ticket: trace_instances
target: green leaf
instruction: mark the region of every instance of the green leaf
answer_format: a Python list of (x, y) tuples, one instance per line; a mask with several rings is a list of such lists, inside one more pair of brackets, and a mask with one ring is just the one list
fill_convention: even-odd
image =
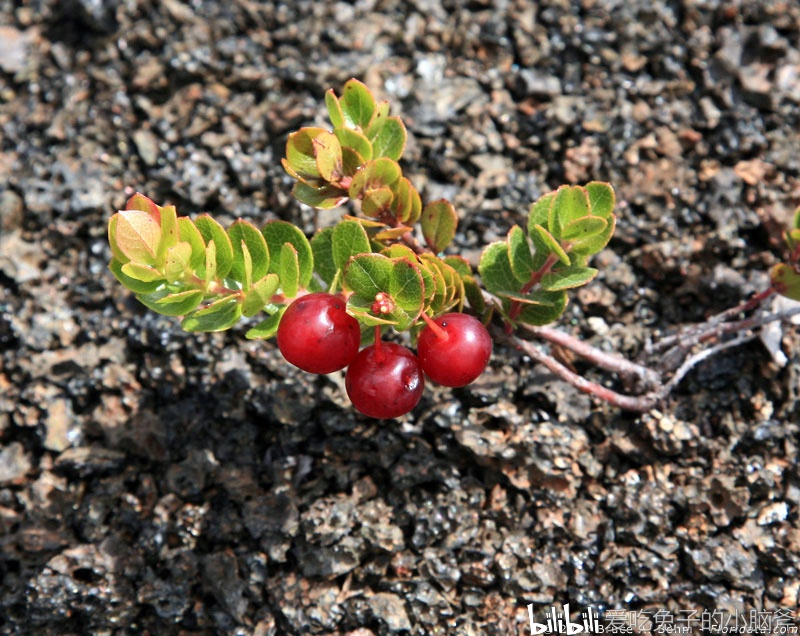
[(556, 271), (552, 271), (544, 275), (541, 280), (541, 288), (547, 291), (558, 291), (578, 287), (583, 285), (595, 278), (598, 273), (597, 269), (589, 267), (567, 267)]
[(268, 221), (262, 231), (269, 253), (272, 257), (269, 269), (270, 272), (279, 273), (280, 269), (280, 259), (275, 263), (274, 256), (280, 254), (284, 244), (289, 244), (294, 247), (299, 269), (298, 273), (299, 277), (298, 284), (302, 287), (307, 287), (312, 279), (314, 268), (314, 258), (311, 245), (306, 237), (298, 227), (288, 222), (280, 220)]
[(462, 277), (465, 296), (470, 306), (478, 315), (482, 315), (486, 310), (486, 303), (481, 288), (473, 276)]
[(150, 266), (134, 262), (129, 262), (121, 265), (120, 271), (130, 279), (134, 279), (146, 283), (161, 282), (165, 281), (165, 275), (158, 270)]
[(518, 282), (523, 285), (529, 281), (535, 269), (528, 239), (524, 232), (520, 227), (515, 225), (510, 230), (507, 238), (510, 264), (513, 273)]
[(208, 290), (210, 283), (216, 279), (217, 273), (217, 257), (216, 244), (213, 240), (210, 241), (205, 250), (205, 261), (202, 270), (206, 284), (205, 285), (206, 292)]
[[(570, 234), (578, 234), (574, 238), (568, 239), (572, 253), (579, 256), (587, 256), (595, 254), (604, 248), (610, 239), (615, 227), (615, 217), (611, 217), (610, 221), (594, 216), (589, 216), (572, 223), (564, 229), (566, 233), (569, 228)], [(582, 235), (579, 233), (582, 228), (586, 232)]]
[(129, 263), (124, 264), (115, 258), (109, 263), (109, 268), (118, 281), (127, 289), (135, 293), (142, 293), (146, 294), (154, 292), (159, 286), (163, 284), (163, 276), (157, 279), (145, 281), (125, 273), (122, 269), (127, 265), (132, 265)]
[(313, 145), (317, 169), (320, 176), (324, 181), (331, 182), (335, 182), (343, 176), (342, 157), (342, 149), (338, 137), (332, 133), (325, 131), (317, 135), (313, 140)]
[(339, 206), (345, 203), (348, 198), (347, 192), (331, 185), (324, 185), (315, 187), (303, 182), (297, 182), (294, 186), (292, 192), (293, 196), (300, 202), (317, 209), (331, 209)]
[(349, 290), (366, 299), (370, 305), (374, 302), (376, 295), (380, 293), (389, 293), (390, 282), (393, 265), (393, 260), (385, 255), (370, 253), (364, 253), (353, 256), (347, 264), (343, 280), (344, 286)]
[(158, 262), (163, 263), (168, 250), (176, 245), (179, 239), (179, 232), (176, 209), (174, 206), (164, 206), (160, 208), (160, 230), (161, 240), (158, 249)]
[(444, 198), (430, 203), (423, 210), (421, 216), (421, 226), (424, 238), (434, 253), (441, 253), (450, 244), (455, 236), (458, 219), (457, 214), (452, 204)]
[(384, 125), (380, 128), (375, 136), (372, 140), (373, 151), (375, 157), (387, 157), (393, 160), (398, 161), (403, 154), (407, 139), (407, 134), (405, 126), (398, 117), (390, 117), (385, 120)]
[(615, 194), (613, 189), (610, 184), (596, 181), (588, 183), (585, 187), (589, 198), (590, 204), (591, 214), (603, 218), (608, 221), (613, 214), (615, 203)]
[(296, 248), (290, 243), (284, 243), (280, 251), (280, 269), (279, 274), (281, 287), (284, 293), (288, 298), (292, 298), (296, 296), (299, 290), (300, 269), (297, 252)]
[[(346, 146), (342, 146), (342, 169), (344, 176), (352, 177), (360, 170), (367, 160), (353, 148)], [(346, 191), (342, 189), (342, 194), (347, 195)]]
[(243, 290), (246, 291), (250, 289), (253, 279), (253, 262), (246, 242), (242, 240), (241, 244), (243, 269), (244, 275), (241, 281)]
[(429, 304), (435, 314), (441, 313), (463, 302), (464, 290), (463, 281), (457, 272), (442, 259), (432, 254), (425, 253), (420, 255), (420, 260), (434, 273), (433, 277), (436, 285), (436, 293)]
[[(230, 272), (230, 277), (241, 283), (249, 282), (261, 278), (269, 271), (269, 254), (266, 242), (262, 234), (257, 228), (247, 221), (240, 219), (233, 223), (228, 230), (228, 234), (233, 250), (233, 260)], [(248, 254), (251, 260), (252, 267), (250, 278), (246, 277), (244, 253), (242, 247), (242, 243), (246, 244)]]
[(795, 210), (793, 224), (793, 229), (800, 229), (800, 207), (799, 207)]
[[(344, 273), (343, 281), (345, 288), (353, 292), (348, 301), (348, 310), (364, 324), (368, 325), (390, 324), (400, 331), (409, 329), (418, 318), (423, 306), (423, 281), (419, 268), (407, 258), (392, 259), (380, 254), (369, 253), (355, 256), (351, 259)], [(377, 316), (371, 310), (376, 297), (380, 293), (388, 294), (395, 303), (391, 312)]]
[(343, 94), (340, 99), (340, 103), (346, 125), (360, 128), (366, 130), (376, 107), (375, 99), (367, 87), (362, 83), (355, 79), (349, 79), (344, 86)]
[(535, 225), (531, 234), (531, 238), (535, 247), (537, 259), (535, 259), (534, 264), (535, 269), (539, 268), (544, 260), (550, 253), (554, 253), (564, 265), (570, 265), (571, 261), (558, 242), (542, 225)]
[[(376, 106), (366, 130), (366, 135), (370, 140), (374, 140), (387, 121), (390, 110), (390, 103), (384, 100), (377, 103)], [(375, 155), (376, 157), (381, 155)]]
[(253, 283), (250, 289), (245, 296), (242, 306), (242, 314), (246, 317), (251, 317), (263, 310), (265, 306), (269, 303), (276, 292), (280, 283), (278, 275), (271, 273)]
[(422, 207), (421, 199), (418, 191), (414, 188), (406, 177), (402, 177), (393, 185), (392, 190), (394, 195), (391, 207), (393, 215), (398, 222), (402, 223), (415, 224), (421, 215)]
[(455, 255), (449, 255), (444, 258), (444, 262), (454, 269), (460, 277), (472, 276), (472, 269), (468, 261), (463, 256)]
[(550, 210), (555, 198), (555, 192), (551, 192), (541, 197), (531, 205), (529, 212), (528, 223), (528, 234), (532, 237), (535, 226), (540, 225), (547, 230)]
[[(443, 306), (446, 295), (446, 290), (444, 289), (445, 281), (438, 268), (434, 266), (425, 258), (418, 258), (413, 253), (406, 257), (417, 261), (422, 278), (424, 298), (424, 305), (435, 308)], [(428, 255), (433, 258), (437, 258), (432, 255)]]
[(337, 127), (334, 132), (341, 146), (349, 148), (356, 152), (361, 159), (361, 164), (373, 158), (373, 145), (366, 136), (355, 130), (343, 127)]
[(590, 205), (587, 191), (579, 186), (561, 186), (557, 190), (549, 211), (547, 230), (557, 239), (563, 239), (563, 228), (572, 222), (585, 216), (589, 215)]
[(521, 287), (513, 273), (509, 259), (508, 245), (506, 241), (497, 241), (490, 244), (483, 249), (478, 270), (485, 288), (492, 293), (497, 294), (504, 292), (516, 292)]
[(344, 117), (340, 103), (333, 89), (328, 89), (325, 94), (325, 101), (329, 117), (334, 128), (345, 126)]
[(366, 162), (363, 166), (354, 176), (348, 192), (350, 198), (355, 199), (360, 198), (363, 191), (367, 191), (385, 187), (391, 188), (400, 178), (402, 174), (399, 164), (396, 161), (384, 157)]
[(191, 247), (191, 255), (189, 263), (189, 268), (194, 271), (198, 269), (205, 261), (205, 251), (206, 247), (204, 239), (201, 233), (192, 221), (187, 217), (179, 217), (178, 221), (179, 237), (181, 242), (189, 243)]
[(396, 304), (416, 319), (421, 311), (423, 300), (423, 286), (421, 274), (418, 267), (411, 259), (395, 259), (391, 275), (389, 292)]
[(202, 290), (192, 290), (174, 291), (166, 287), (164, 287), (154, 292), (147, 294), (137, 294), (137, 299), (148, 308), (160, 314), (170, 316), (178, 316), (185, 315), (194, 310), (200, 303), (204, 296)]
[(538, 304), (524, 304), (517, 321), (524, 323), (537, 326), (542, 326), (553, 322), (559, 318), (563, 313), (567, 304), (567, 296), (565, 291), (560, 291), (550, 292), (542, 290), (537, 290), (527, 297)]
[(793, 300), (800, 301), (800, 273), (790, 266), (781, 262), (773, 267), (770, 274), (772, 285), (778, 293)]
[(182, 328), (189, 332), (214, 332), (226, 330), (238, 322), (242, 314), (242, 306), (237, 297), (226, 297), (218, 300), (205, 307), (186, 316), (181, 323)]
[(180, 242), (168, 249), (165, 257), (164, 274), (168, 282), (174, 282), (183, 276), (189, 267), (192, 256), (192, 247), (190, 243), (186, 242)]
[(589, 215), (571, 222), (562, 228), (562, 240), (574, 243), (590, 239), (604, 232), (608, 224), (606, 220), (598, 216), (593, 216)]
[(212, 280), (216, 276), (223, 279), (229, 275), (233, 262), (233, 248), (227, 233), (224, 229), (214, 218), (207, 214), (202, 214), (195, 221), (195, 225), (202, 236), (207, 246), (212, 240), (215, 245), (215, 253), (216, 271), (215, 275), (209, 276), (207, 272), (199, 272), (199, 275), (206, 280)]
[(334, 227), (330, 226), (318, 231), (311, 239), (311, 246), (313, 254), (313, 261), (315, 270), (322, 280), (330, 287), (339, 269), (334, 262), (333, 253), (333, 237)]
[(294, 178), (304, 182), (312, 181), (312, 185), (319, 185), (320, 173), (317, 165), (314, 141), (319, 135), (331, 134), (322, 128), (306, 127), (288, 135), (286, 149), (286, 158), (282, 160), (282, 164), (287, 173)]
[(356, 221), (345, 220), (335, 226), (332, 237), (332, 250), (333, 262), (337, 270), (344, 269), (351, 257), (359, 254), (372, 252), (368, 236), (363, 226)]
[(381, 188), (372, 189), (362, 191), (362, 195), (361, 210), (364, 215), (368, 217), (374, 218), (378, 216), (388, 209), (393, 199), (393, 193), (391, 189), (386, 186)]
[(280, 322), (280, 321), (287, 306), (283, 305), (278, 312), (270, 316), (253, 327), (246, 332), (245, 337), (248, 339), (265, 339), (273, 337), (277, 332)]

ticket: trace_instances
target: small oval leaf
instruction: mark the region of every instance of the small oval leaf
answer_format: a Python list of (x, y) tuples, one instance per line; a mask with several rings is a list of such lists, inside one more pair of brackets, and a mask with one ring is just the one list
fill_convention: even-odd
[(407, 139), (407, 134), (405, 126), (398, 117), (389, 117), (385, 121), (383, 125), (372, 139), (374, 157), (387, 157), (393, 160), (397, 161), (402, 157), (405, 147)]
[(544, 275), (541, 280), (541, 288), (547, 291), (559, 291), (578, 287), (584, 285), (594, 279), (598, 273), (597, 269), (589, 267), (567, 267), (556, 271), (552, 271)]
[[(202, 214), (195, 221), (195, 225), (200, 232), (207, 246), (212, 240), (215, 244), (216, 276), (222, 279), (228, 276), (232, 266), (233, 260), (233, 250), (231, 242), (225, 230), (214, 218), (207, 214)], [(214, 279), (205, 272), (204, 272), (199, 275), (206, 280)]]
[(160, 314), (170, 316), (178, 316), (185, 315), (192, 311), (199, 305), (202, 300), (204, 295), (202, 291), (198, 290), (192, 290), (174, 291), (165, 287), (149, 294), (137, 294), (137, 299), (150, 309)]
[(430, 203), (423, 210), (421, 216), (421, 225), (424, 238), (431, 249), (436, 253), (443, 252), (452, 241), (455, 236), (458, 222), (458, 216), (452, 204), (444, 198)]
[(272, 337), (276, 334), (283, 314), (287, 306), (282, 306), (280, 310), (259, 323), (247, 331), (245, 335), (246, 339), (267, 339)]
[(251, 317), (263, 310), (265, 306), (269, 303), (279, 287), (279, 278), (275, 273), (271, 273), (266, 276), (253, 283), (250, 289), (245, 296), (242, 306), (242, 314), (246, 317)]
[(534, 261), (534, 268), (538, 269), (550, 253), (554, 253), (564, 265), (570, 265), (571, 261), (566, 253), (555, 238), (541, 225), (535, 225), (531, 234), (531, 238), (535, 247), (536, 253), (536, 258)]
[[(266, 242), (262, 234), (257, 228), (247, 221), (240, 219), (233, 223), (228, 230), (228, 236), (233, 249), (233, 261), (230, 272), (230, 277), (241, 283), (249, 283), (253, 280), (261, 278), (269, 271), (269, 254)], [(246, 245), (251, 264), (250, 277), (247, 276), (245, 258), (242, 247), (242, 242)]]
[(237, 323), (242, 314), (242, 307), (238, 298), (233, 297), (222, 298), (199, 310), (193, 312), (185, 317), (181, 323), (182, 328), (189, 332), (215, 332), (225, 330)]
[(507, 238), (509, 253), (509, 258), (512, 271), (518, 282), (523, 285), (529, 281), (532, 275), (535, 270), (531, 251), (528, 239), (524, 232), (520, 227), (515, 225), (510, 230)]
[(333, 262), (337, 269), (344, 269), (352, 257), (356, 255), (371, 252), (371, 247), (366, 231), (361, 224), (356, 221), (352, 221), (346, 220), (341, 222), (334, 227), (332, 238), (332, 248)]
[(346, 124), (352, 127), (357, 127), (365, 130), (368, 125), (376, 107), (375, 99), (367, 87), (361, 82), (355, 79), (351, 79), (346, 82), (343, 90), (343, 94), (339, 100)]
[(314, 258), (311, 245), (303, 232), (296, 226), (288, 222), (280, 220), (273, 220), (266, 223), (262, 230), (263, 235), (266, 242), (271, 259), (269, 272), (279, 273), (279, 262), (274, 262), (274, 256), (279, 255), (284, 244), (288, 243), (294, 246), (299, 269), (298, 273), (299, 277), (298, 284), (302, 287), (307, 287), (312, 279), (314, 268)]
[[(163, 284), (163, 276), (149, 280), (142, 280), (136, 277), (128, 275), (124, 270), (126, 265), (116, 259), (112, 259), (109, 268), (118, 281), (126, 288), (135, 293), (142, 293), (146, 294), (154, 292), (160, 286)], [(149, 271), (146, 277), (150, 277)]]
[(515, 292), (519, 290), (520, 285), (513, 273), (509, 259), (508, 246), (505, 241), (497, 241), (486, 246), (482, 253), (478, 269), (483, 283), (487, 290), (495, 294), (506, 292)]

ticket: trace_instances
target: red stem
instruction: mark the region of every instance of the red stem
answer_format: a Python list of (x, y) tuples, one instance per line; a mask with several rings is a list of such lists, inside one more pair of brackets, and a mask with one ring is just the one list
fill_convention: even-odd
[(381, 345), (382, 340), (381, 335), (381, 329), (379, 325), (374, 326), (375, 333), (374, 338), (375, 360), (379, 363), (383, 361), (384, 357), (384, 351)]
[(509, 340), (513, 346), (544, 366), (554, 374), (583, 392), (603, 400), (613, 406), (629, 411), (644, 412), (651, 410), (663, 396), (658, 393), (650, 393), (638, 396), (619, 393), (597, 383), (590, 381), (567, 368), (556, 360), (542, 351), (532, 343), (512, 336)]
[(448, 333), (437, 323), (425, 313), (423, 312), (421, 316), (426, 324), (434, 333), (440, 340), (445, 340), (449, 338)]

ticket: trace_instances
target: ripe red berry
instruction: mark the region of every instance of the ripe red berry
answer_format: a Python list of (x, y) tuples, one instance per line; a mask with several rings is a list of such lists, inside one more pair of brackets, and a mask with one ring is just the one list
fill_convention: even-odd
[(325, 374), (342, 369), (350, 364), (358, 353), (361, 338), (359, 322), (345, 311), (345, 302), (341, 297), (322, 292), (302, 296), (291, 303), (282, 316), (277, 333), (277, 343), (282, 354), (287, 361), (305, 371), (320, 374)]
[(418, 404), (424, 389), (424, 377), (417, 358), (412, 352), (399, 344), (379, 341), (376, 346), (370, 346), (361, 350), (347, 370), (345, 381), (346, 390), (355, 408), (367, 416), (382, 419), (396, 418), (412, 410)]
[(452, 387), (462, 387), (474, 381), (485, 369), (492, 352), (492, 340), (487, 330), (480, 321), (471, 315), (460, 313), (448, 313), (434, 319), (435, 327), (428, 324), (419, 335), (417, 348), (421, 367), (431, 380), (442, 385)]

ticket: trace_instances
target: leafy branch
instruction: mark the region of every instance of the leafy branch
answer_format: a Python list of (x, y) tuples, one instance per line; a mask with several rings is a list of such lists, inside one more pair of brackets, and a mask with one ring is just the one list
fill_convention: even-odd
[[(174, 206), (160, 206), (138, 193), (109, 220), (108, 235), (112, 251), (111, 272), (147, 307), (161, 314), (181, 317), (181, 326), (188, 331), (220, 331), (262, 313), (267, 315), (245, 332), (248, 338), (270, 338), (277, 333), (286, 309), (295, 299), (321, 291), (343, 300), (347, 315), (357, 320), (363, 343), (374, 341), (377, 353), (382, 332), (410, 332), (412, 342), (426, 326), (445, 339), (447, 333), (433, 319), (467, 310), (487, 325), (494, 322), (495, 338), (519, 349), (574, 386), (622, 409), (646, 411), (665, 398), (695, 364), (709, 355), (750, 338), (764, 323), (788, 318), (795, 310), (743, 318), (777, 293), (800, 301), (800, 208), (785, 236), (787, 257), (771, 269), (769, 288), (737, 307), (653, 344), (646, 352), (661, 359), (650, 366), (608, 354), (547, 325), (559, 320), (567, 307), (569, 292), (592, 281), (599, 273), (589, 260), (608, 245), (616, 226), (614, 191), (610, 184), (595, 181), (584, 185), (564, 185), (538, 199), (529, 208), (526, 227), (513, 226), (504, 239), (484, 247), (476, 273), (464, 258), (447, 252), (456, 234), (459, 216), (451, 202), (443, 199), (425, 203), (400, 166), (408, 135), (401, 118), (391, 115), (388, 102), (376, 100), (364, 84), (352, 78), (338, 97), (332, 89), (324, 97), (332, 128), (304, 127), (288, 136), (283, 168), (295, 181), (292, 193), (300, 203), (322, 210), (349, 204), (353, 212), (332, 226), (320, 228), (310, 240), (295, 225), (274, 219), (260, 229), (241, 219), (224, 229), (212, 216), (178, 217)], [(619, 393), (579, 375), (529, 340), (530, 336), (566, 348), (590, 362), (618, 375), (631, 393)]]

